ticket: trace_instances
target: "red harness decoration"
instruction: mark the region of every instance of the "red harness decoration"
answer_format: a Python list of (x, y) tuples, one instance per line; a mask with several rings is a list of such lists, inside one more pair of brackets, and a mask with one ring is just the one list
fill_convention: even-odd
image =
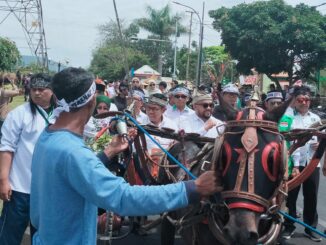
[[(274, 182), (277, 180), (279, 171), (280, 163), (280, 146), (279, 144), (275, 142), (272, 142), (265, 146), (265, 147), (262, 154), (262, 164), (264, 171), (270, 180)], [(273, 157), (273, 165), (272, 174), (268, 166), (268, 157), (272, 150), (274, 150)]]
[(231, 153), (231, 148), (230, 144), (226, 141), (225, 141), (223, 146), (225, 151), (226, 161), (226, 165), (225, 163), (224, 169), (222, 174), (224, 177), (230, 165), (231, 161), (231, 157), (232, 151)]
[(229, 209), (242, 208), (251, 210), (255, 212), (261, 213), (265, 211), (265, 208), (261, 206), (253, 204), (242, 202), (236, 202), (228, 204)]

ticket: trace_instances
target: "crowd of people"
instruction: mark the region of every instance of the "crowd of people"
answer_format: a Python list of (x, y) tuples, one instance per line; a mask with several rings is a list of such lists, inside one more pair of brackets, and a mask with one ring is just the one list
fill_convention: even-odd
[[(157, 128), (168, 128), (177, 132), (194, 133), (207, 137), (216, 138), (221, 136), (225, 130), (226, 116), (216, 97), (215, 91), (208, 87), (203, 86), (191, 91), (185, 86), (174, 81), (170, 89), (166, 83), (151, 78), (145, 88), (140, 78), (133, 77), (130, 84), (126, 81), (115, 82), (97, 79), (90, 73), (80, 68), (67, 68), (51, 77), (44, 74), (33, 75), (28, 81), (28, 101), (13, 110), (5, 117), (1, 116), (0, 171), (0, 197), (4, 202), (0, 220), (0, 244), (9, 245), (20, 244), (23, 235), (29, 223), (33, 237), (33, 244), (95, 244), (97, 207), (107, 209), (122, 215), (138, 216), (156, 214), (186, 206), (191, 203), (199, 202), (200, 198), (219, 191), (213, 171), (208, 171), (196, 180), (161, 186), (131, 186), (122, 178), (116, 176), (105, 169), (113, 163), (113, 157), (129, 147), (125, 138), (116, 134), (107, 147), (96, 155), (85, 145), (84, 137), (93, 137), (104, 128), (110, 133), (111, 117), (99, 118), (94, 115), (110, 112), (128, 110), (140, 125), (150, 125)], [(320, 122), (320, 118), (309, 110), (311, 102), (311, 92), (307, 86), (295, 86), (286, 96), (280, 91), (270, 90), (262, 101), (258, 94), (243, 94), (235, 84), (228, 84), (219, 91), (226, 105), (238, 110), (250, 105), (250, 101), (254, 100), (267, 111), (271, 111), (288, 99), (292, 99), (292, 103), (279, 123), (280, 132), (300, 128), (308, 128), (312, 124)], [(303, 221), (312, 227), (316, 227), (318, 223), (317, 204), (320, 164), (314, 172), (303, 184), (304, 204)], [(317, 139), (313, 138), (305, 146), (298, 149), (290, 156), (289, 167), (289, 177), (293, 178), (304, 169), (311, 159), (318, 145)], [(164, 153), (146, 136), (147, 149), (151, 158), (158, 163)], [(297, 216), (296, 203), (300, 186), (290, 192), (287, 204), (290, 215)], [(282, 237), (289, 240), (296, 228), (290, 220), (286, 220)], [(157, 136), (152, 136), (163, 148), (168, 149), (175, 141)], [(0, 85), (0, 97), (8, 98), (19, 94), (14, 84), (10, 93), (3, 89)], [(307, 228), (304, 233), (313, 241), (322, 240)], [(128, 129), (128, 139), (133, 139), (138, 132), (134, 129)], [(325, 159), (323, 165), (323, 172), (326, 176)], [(153, 169), (152, 175), (157, 175), (157, 170)]]

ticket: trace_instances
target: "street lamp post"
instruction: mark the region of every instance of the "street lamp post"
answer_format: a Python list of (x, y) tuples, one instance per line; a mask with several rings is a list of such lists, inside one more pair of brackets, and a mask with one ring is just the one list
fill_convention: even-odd
[(175, 34), (174, 49), (174, 60), (173, 73), (172, 78), (175, 79), (176, 79), (177, 75), (176, 74), (176, 67), (177, 51), (177, 40), (178, 24), (178, 20), (176, 20)]
[(202, 52), (203, 34), (203, 30), (204, 12), (205, 5), (204, 1), (203, 4), (202, 19), (199, 14), (196, 10), (191, 7), (187, 5), (182, 4), (178, 2), (173, 1), (173, 3), (190, 9), (195, 13), (198, 18), (200, 24), (200, 28), (199, 45), (199, 49), (197, 63), (197, 69), (196, 76), (197, 80), (196, 82), (196, 86), (199, 87), (201, 79), (201, 70), (202, 56)]

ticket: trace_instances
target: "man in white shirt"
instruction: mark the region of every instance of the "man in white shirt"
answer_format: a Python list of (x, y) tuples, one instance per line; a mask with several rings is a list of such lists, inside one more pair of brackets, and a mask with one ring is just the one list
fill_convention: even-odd
[[(320, 121), (319, 116), (309, 111), (311, 100), (310, 88), (303, 86), (301, 87), (296, 87), (293, 92), (294, 98), (294, 116), (291, 129), (304, 129), (308, 128), (313, 124)], [(320, 171), (320, 162), (314, 171), (306, 181), (302, 183), (304, 200), (303, 222), (313, 227), (316, 227), (318, 223), (317, 201)], [(296, 150), (292, 155), (294, 166), (292, 173), (293, 178), (300, 173), (305, 168), (312, 158), (314, 153), (318, 146), (317, 139), (314, 137), (304, 145)], [(295, 218), (296, 212), (296, 203), (299, 191), (301, 186), (299, 186), (288, 193), (287, 207), (289, 208), (289, 214)], [(292, 236), (296, 227), (294, 225), (292, 221), (286, 219), (285, 224), (285, 229), (282, 235), (283, 238), (288, 239)], [(320, 242), (321, 238), (306, 227), (304, 235), (316, 242)]]
[(214, 107), (212, 96), (210, 94), (206, 94), (198, 93), (193, 98), (193, 107), (195, 114), (192, 119), (191, 123), (187, 124), (186, 133), (197, 133), (201, 135), (206, 137), (215, 138), (219, 136), (223, 133), (224, 129), (223, 122), (219, 120), (212, 116), (212, 112)]
[[(154, 94), (149, 97), (147, 102), (145, 103), (145, 107), (147, 115), (147, 120), (143, 121), (145, 125), (150, 125), (155, 126), (159, 128), (168, 128), (173, 129), (177, 131), (175, 124), (168, 118), (163, 114), (165, 112), (167, 103), (167, 98), (162, 94)], [(163, 154), (161, 150), (153, 141), (146, 136), (147, 149), (152, 158), (154, 162), (159, 162)], [(165, 149), (169, 148), (173, 144), (173, 140), (156, 136), (151, 136)], [(153, 166), (152, 171), (154, 178), (158, 173), (157, 171), (158, 169)]]
[(194, 114), (195, 114), (193, 110), (189, 108), (186, 104), (188, 101), (190, 97), (190, 93), (188, 89), (182, 86), (180, 86), (175, 88), (172, 92), (173, 98), (175, 104), (173, 105), (172, 110), (168, 111), (165, 112), (165, 116), (172, 120), (177, 126), (178, 130), (185, 129), (186, 126), (192, 121)]

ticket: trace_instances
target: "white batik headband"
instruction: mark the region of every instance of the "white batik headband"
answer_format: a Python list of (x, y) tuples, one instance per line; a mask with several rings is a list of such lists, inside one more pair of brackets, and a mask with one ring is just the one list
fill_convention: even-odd
[(132, 91), (133, 95), (133, 96), (137, 96), (141, 98), (142, 102), (143, 100), (144, 102), (145, 94), (140, 91), (136, 90), (134, 90)]
[(172, 93), (173, 93), (173, 95), (179, 94), (180, 93), (187, 96), (188, 98), (190, 95), (189, 90), (186, 88), (182, 87), (178, 87), (174, 89)]
[(53, 114), (54, 117), (58, 117), (59, 116), (61, 112), (66, 111), (64, 112), (69, 112), (70, 110), (70, 108), (79, 108), (85, 105), (92, 99), (95, 94), (96, 90), (96, 84), (97, 83), (93, 82), (89, 89), (81, 96), (78, 98), (68, 103), (66, 102), (64, 98), (60, 100), (57, 101), (57, 107), (54, 109)]

